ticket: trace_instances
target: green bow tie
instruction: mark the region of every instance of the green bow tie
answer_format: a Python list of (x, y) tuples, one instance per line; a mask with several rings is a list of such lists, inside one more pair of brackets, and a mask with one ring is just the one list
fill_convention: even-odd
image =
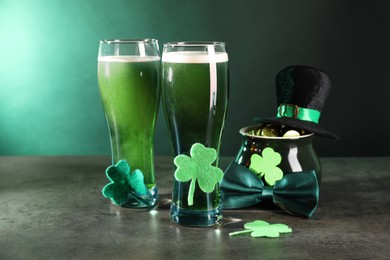
[(316, 176), (315, 171), (304, 171), (285, 174), (283, 178), (275, 183), (274, 187), (265, 186), (262, 180), (250, 170), (244, 166), (240, 165), (233, 161), (228, 167), (225, 172), (223, 179), (220, 184), (222, 203), (223, 209), (233, 209), (246, 207), (255, 205), (264, 200), (272, 200), (274, 204), (290, 214), (307, 217), (311, 217), (317, 207), (319, 198), (319, 188)]

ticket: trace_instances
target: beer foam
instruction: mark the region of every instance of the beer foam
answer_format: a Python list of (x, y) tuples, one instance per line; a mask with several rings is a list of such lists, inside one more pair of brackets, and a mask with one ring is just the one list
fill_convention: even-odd
[(204, 52), (198, 51), (200, 52), (190, 51), (182, 51), (178, 52), (172, 52), (164, 53), (162, 57), (162, 62), (179, 63), (208, 63), (213, 62), (218, 63), (227, 62), (228, 60), (228, 54), (226, 53), (221, 53), (209, 54), (208, 52)]
[(126, 63), (133, 62), (144, 62), (159, 61), (161, 57), (157, 56), (101, 56), (97, 58), (99, 62), (122, 62)]

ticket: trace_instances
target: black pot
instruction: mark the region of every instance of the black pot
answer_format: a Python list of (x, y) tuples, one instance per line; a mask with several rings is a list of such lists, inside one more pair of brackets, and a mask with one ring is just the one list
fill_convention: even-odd
[(302, 135), (298, 137), (274, 137), (258, 136), (250, 134), (251, 130), (258, 129), (262, 125), (254, 125), (252, 126), (248, 126), (243, 128), (239, 131), (243, 138), (243, 142), (236, 158), (236, 162), (249, 168), (251, 155), (256, 154), (262, 155), (262, 152), (265, 148), (270, 147), (281, 155), (282, 160), (278, 167), (286, 174), (308, 170), (315, 170), (319, 184), (321, 181), (321, 165), (318, 157), (313, 148), (312, 143), (314, 137), (313, 133)]

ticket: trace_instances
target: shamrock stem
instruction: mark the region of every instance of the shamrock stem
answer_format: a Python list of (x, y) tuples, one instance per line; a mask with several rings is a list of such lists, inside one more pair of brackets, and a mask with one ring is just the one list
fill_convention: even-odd
[(238, 231), (229, 233), (229, 236), (241, 235), (242, 234), (253, 232), (253, 230), (241, 230), (243, 231)]
[(195, 188), (196, 178), (193, 178), (191, 181), (188, 193), (188, 199), (187, 197), (188, 203), (188, 205), (191, 206), (193, 205), (193, 200)]

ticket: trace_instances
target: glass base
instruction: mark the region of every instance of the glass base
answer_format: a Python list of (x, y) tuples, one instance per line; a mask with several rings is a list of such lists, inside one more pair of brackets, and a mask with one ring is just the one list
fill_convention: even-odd
[(159, 197), (158, 196), (158, 191), (157, 186), (154, 186), (154, 187), (148, 190), (148, 194), (141, 196), (140, 196), (133, 194), (129, 194), (129, 199), (125, 204), (121, 205), (122, 207), (131, 208), (152, 208), (156, 206), (158, 202)]
[(179, 207), (172, 203), (170, 210), (170, 214), (172, 221), (176, 223), (181, 225), (201, 227), (208, 226), (212, 226), (217, 224), (221, 222), (223, 217), (222, 218), (222, 213), (221, 206), (215, 209), (209, 210), (187, 210)]

